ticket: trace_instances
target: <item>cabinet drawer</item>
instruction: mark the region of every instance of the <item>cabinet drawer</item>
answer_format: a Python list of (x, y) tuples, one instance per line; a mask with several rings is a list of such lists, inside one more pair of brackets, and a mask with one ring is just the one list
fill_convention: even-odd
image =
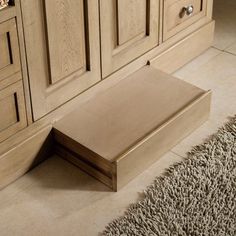
[(0, 90), (0, 142), (12, 135), (23, 128), (27, 125), (26, 119), (25, 104), (23, 89), (22, 82), (20, 81), (2, 90)]
[(53, 134), (55, 139), (56, 153), (68, 160), (115, 190), (118, 190), (143, 171), (165, 153), (208, 118), (210, 107), (211, 93), (203, 90), (155, 69), (150, 66), (145, 66), (127, 77), (114, 86), (95, 96), (83, 105), (78, 107), (71, 113), (65, 116), (60, 120), (54, 124)]
[(0, 59), (0, 81), (14, 74), (20, 70), (20, 66), (19, 51), (18, 41), (16, 25), (15, 19), (14, 18), (12, 19), (4, 22), (0, 24), (0, 50), (1, 54)]
[(163, 39), (166, 40), (180, 31), (183, 30), (206, 15), (206, 0), (165, 0), (164, 3), (164, 10), (163, 35)]

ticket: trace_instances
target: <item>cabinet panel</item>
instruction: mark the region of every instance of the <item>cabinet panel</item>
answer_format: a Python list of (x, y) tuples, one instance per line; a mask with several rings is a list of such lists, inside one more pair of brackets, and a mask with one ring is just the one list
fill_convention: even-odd
[(14, 94), (12, 94), (6, 97), (1, 100), (0, 101), (0, 108), (1, 106), (0, 115), (0, 131), (1, 131), (7, 128), (16, 123), (17, 123), (17, 114), (16, 109), (15, 98)]
[[(138, 36), (145, 37), (146, 31), (146, 16), (147, 18), (146, 11), (143, 9), (147, 9), (147, 1), (145, 0), (131, 0), (127, 2), (127, 0), (120, 0), (118, 1), (117, 2), (118, 6), (117, 4), (118, 30), (118, 45), (121, 45)], [(128, 12), (129, 14), (126, 13)]]
[(0, 82), (3, 80), (19, 71), (20, 71), (20, 67), (19, 50), (17, 33), (15, 19), (11, 19), (0, 24), (0, 54)]
[(99, 22), (98, 5), (97, 1), (79, 0), (36, 0), (32, 1), (22, 0), (23, 21), (25, 34), (26, 50), (28, 63), (34, 119), (36, 120), (68, 101), (100, 80), (100, 63), (99, 30)]
[(9, 137), (18, 131), (22, 129), (27, 126), (26, 119), (25, 102), (24, 98), (22, 82), (20, 81), (2, 90), (0, 90), (0, 142)]
[(107, 76), (153, 48), (158, 45), (159, 25), (159, 1), (155, 0), (102, 0), (100, 3), (101, 38), (102, 58), (102, 73), (103, 77)]
[(74, 72), (81, 70), (81, 73), (85, 72), (86, 68), (86, 47), (84, 27), (85, 22), (84, 19), (84, 7), (83, 0), (69, 1), (60, 0), (55, 3), (54, 1), (45, 1), (45, 6), (47, 23), (48, 41), (49, 56), (51, 75), (51, 83), (54, 83), (64, 78)]
[(2, 54), (0, 61), (0, 68), (2, 68), (6, 67), (11, 64), (10, 57), (8, 41), (8, 38), (6, 32), (5, 34), (1, 34), (0, 37), (0, 46), (1, 56)]
[(206, 0), (168, 0), (164, 1), (164, 24), (163, 28), (164, 32), (163, 36), (165, 40), (169, 38), (192, 24), (200, 19), (206, 15)]

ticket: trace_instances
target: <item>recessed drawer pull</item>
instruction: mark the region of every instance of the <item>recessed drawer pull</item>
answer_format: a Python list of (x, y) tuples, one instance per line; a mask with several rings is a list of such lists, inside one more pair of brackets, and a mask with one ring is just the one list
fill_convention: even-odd
[(181, 17), (179, 18), (183, 18), (185, 15), (186, 13), (187, 16), (191, 16), (193, 14), (194, 10), (194, 6), (192, 5), (188, 5), (190, 6), (183, 7), (181, 11), (180, 12), (179, 16)]

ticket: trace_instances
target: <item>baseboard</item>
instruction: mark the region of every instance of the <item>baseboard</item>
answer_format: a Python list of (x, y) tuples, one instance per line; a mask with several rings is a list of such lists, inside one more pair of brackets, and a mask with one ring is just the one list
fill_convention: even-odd
[(17, 179), (23, 175), (31, 169), (43, 161), (52, 154), (53, 140), (51, 134), (52, 126), (47, 126), (32, 136), (28, 138), (4, 154), (0, 155), (0, 189), (1, 189)]
[(163, 71), (167, 73), (172, 73), (192, 60), (201, 54), (212, 45), (214, 34), (215, 22), (213, 21), (198, 30), (184, 39), (167, 50), (149, 61), (149, 64), (158, 69)]

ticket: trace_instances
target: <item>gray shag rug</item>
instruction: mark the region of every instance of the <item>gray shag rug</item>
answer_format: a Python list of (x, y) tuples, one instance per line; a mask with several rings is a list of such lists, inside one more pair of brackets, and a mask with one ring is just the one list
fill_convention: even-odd
[(236, 116), (210, 137), (201, 145), (196, 146), (188, 154), (185, 160), (170, 167), (161, 177), (157, 177), (144, 193), (144, 198), (140, 201), (130, 206), (125, 215), (109, 224), (103, 234), (107, 236), (130, 236), (134, 235), (147, 236), (155, 236), (153, 235), (168, 236), (236, 236)]

